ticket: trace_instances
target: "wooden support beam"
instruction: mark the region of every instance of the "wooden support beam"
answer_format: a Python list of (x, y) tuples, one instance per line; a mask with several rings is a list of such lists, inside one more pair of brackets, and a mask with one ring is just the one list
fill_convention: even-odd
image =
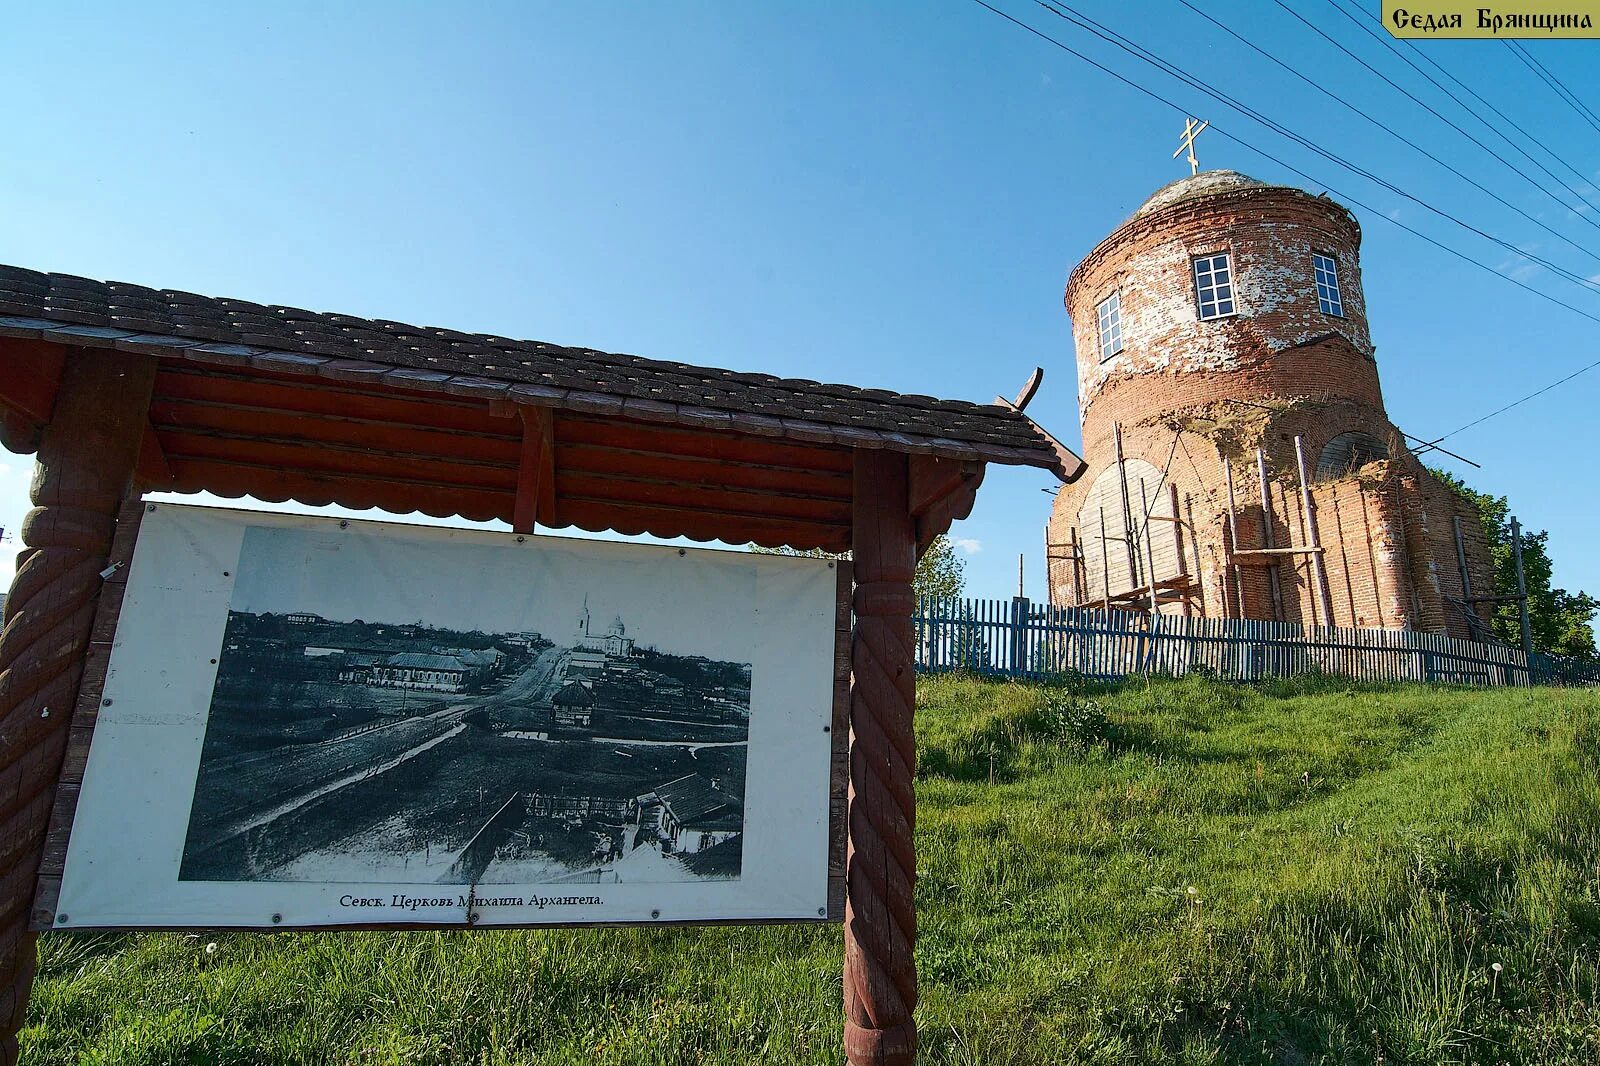
[(911, 1066), (916, 1057), (917, 1033), (913, 1014), (917, 1000), (914, 891), (916, 864), (912, 834), (915, 820), (913, 715), (915, 700), (913, 592), (917, 537), (909, 505), (907, 457), (880, 450), (856, 451), (853, 532), (855, 633), (852, 647), (851, 712), (844, 967), (845, 1050), (850, 1066)]
[[(1312, 548), (1320, 548), (1320, 540), (1315, 503), (1309, 481), (1302, 437), (1297, 435), (1294, 440), (1298, 473), (1309, 544)], [(1320, 549), (1311, 555), (1313, 576), (1322, 615), (1322, 625), (1331, 627), (1334, 623), (1332, 611), (1331, 593)]]
[[(1256, 450), (1257, 473), (1260, 496), (1262, 545), (1269, 549), (1275, 547), (1275, 519), (1264, 453), (1259, 446)], [(1284, 621), (1283, 600), (1280, 573), (1276, 567), (1268, 571), (1274, 621)]]
[[(1188, 573), (1183, 534), (1183, 521), (1181, 517), (1179, 492), (1175, 482), (1168, 481), (1170, 504), (1173, 514), (1171, 518), (1174, 541), (1175, 556), (1177, 563), (1177, 576), (1187, 581)], [(1186, 594), (1182, 601), (1181, 612), (1183, 617), (1191, 617), (1192, 609), (1189, 597)]]
[(0, 635), (0, 897), (0, 1065), (15, 1066), (18, 1054), (17, 1033), (23, 1024), (35, 965), (36, 934), (28, 931), (30, 911), (74, 706), (78, 695), (119, 506), (130, 489), (144, 432), (155, 369), (155, 358), (108, 351), (76, 351), (63, 363), (59, 389), (39, 442), (32, 496), (35, 506), (21, 528), (25, 545), (5, 608), (5, 626)]
[(1142, 524), (1142, 540), (1147, 580), (1150, 590), (1149, 612), (1153, 621), (1157, 611), (1155, 588), (1156, 579), (1155, 574), (1152, 539), (1147, 518), (1151, 509), (1145, 481), (1141, 477), (1140, 486), (1141, 514), (1147, 517)]
[[(1234, 575), (1235, 595), (1237, 612), (1234, 617), (1242, 618), (1246, 617), (1242, 573), (1234, 558), (1238, 553), (1238, 541), (1235, 484), (1230, 459), (1224, 457), (1223, 462), (1227, 494), (1227, 523), (1225, 528), (1224, 549), (1229, 571)], [(1224, 612), (1226, 617), (1227, 601), (1224, 595)]]
[(14, 340), (7, 343), (5, 356), (0, 358), (0, 443), (13, 452), (30, 453), (37, 448), (43, 427), (49, 420), (62, 370), (65, 349), (60, 346), (37, 341)]
[(1122, 435), (1120, 422), (1113, 423), (1116, 468), (1123, 522), (1123, 539), (1126, 550), (1127, 567), (1130, 585), (1139, 585), (1141, 580), (1139, 572), (1138, 553), (1133, 537), (1134, 531), (1129, 490), (1127, 480)]
[(153, 427), (147, 424), (142, 435), (136, 466), (135, 482), (140, 491), (166, 491), (172, 489), (175, 482), (175, 475), (167, 459), (158, 435)]
[(542, 517), (548, 523), (555, 522), (555, 451), (552, 413), (549, 409), (523, 405), (518, 410), (523, 430), (512, 525), (514, 533), (533, 533), (536, 522)]
[(909, 458), (909, 484), (908, 493), (910, 513), (915, 517), (922, 516), (948, 496), (964, 487), (967, 482), (982, 475), (983, 464), (973, 462), (918, 455)]
[(1148, 601), (1153, 594), (1158, 603), (1183, 603), (1191, 596), (1194, 585), (1193, 579), (1186, 575), (1178, 575), (1155, 582), (1153, 586), (1143, 585), (1111, 596), (1075, 604), (1074, 606), (1087, 609), (1112, 609), (1121, 608), (1136, 610), (1143, 604), (1148, 605)]
[(1258, 556), (1271, 556), (1308, 554), (1320, 554), (1326, 550), (1320, 546), (1290, 546), (1283, 547), (1244, 549), (1236, 550), (1233, 554), (1235, 558)]
[(976, 493), (984, 477), (985, 467), (983, 463), (915, 456), (908, 459), (908, 497), (910, 512), (915, 521), (919, 553), (926, 550), (936, 537), (948, 531), (954, 521), (966, 518), (975, 502)]

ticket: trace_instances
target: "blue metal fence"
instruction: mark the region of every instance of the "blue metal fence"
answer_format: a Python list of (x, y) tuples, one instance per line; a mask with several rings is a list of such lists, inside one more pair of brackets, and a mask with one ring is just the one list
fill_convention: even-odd
[(1535, 655), (1532, 667), (1519, 649), (1432, 633), (1381, 629), (1322, 627), (1244, 619), (1216, 619), (1040, 605), (1020, 596), (1009, 600), (921, 598), (914, 619), (919, 670), (954, 670), (1032, 678), (1074, 674), (1107, 681), (1142, 674), (1182, 675), (1197, 671), (1230, 680), (1257, 680), (1315, 672), (1372, 681), (1409, 681), (1491, 685), (1526, 685), (1530, 683), (1600, 683), (1600, 662)]

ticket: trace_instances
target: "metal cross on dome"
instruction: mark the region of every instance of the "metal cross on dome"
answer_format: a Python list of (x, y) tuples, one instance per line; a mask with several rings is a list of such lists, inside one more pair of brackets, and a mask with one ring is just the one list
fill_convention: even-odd
[(1192, 117), (1186, 117), (1186, 125), (1184, 133), (1180, 138), (1179, 148), (1173, 153), (1173, 158), (1177, 158), (1187, 149), (1187, 160), (1191, 167), (1191, 174), (1198, 174), (1198, 162), (1194, 152), (1194, 140), (1203, 130), (1209, 126), (1209, 120), (1197, 124)]

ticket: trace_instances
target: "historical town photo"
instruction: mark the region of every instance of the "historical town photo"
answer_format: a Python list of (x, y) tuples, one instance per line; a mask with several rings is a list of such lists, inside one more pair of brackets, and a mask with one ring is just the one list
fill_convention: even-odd
[[(462, 626), (474, 603), (506, 600), (492, 564), (465, 578), (438, 618), (383, 616), (367, 608), (411, 606), (424, 597), (380, 592), (354, 612), (249, 609), (251, 568), (300, 566), (299, 585), (312, 589), (321, 578), (352, 584), (350, 552), (301, 551), (291, 540), (321, 534), (252, 529), (240, 565), (240, 584), (223, 638), (180, 873), (182, 880), (434, 883), (451, 885), (675, 882), (739, 878), (752, 675), (750, 664), (691, 653), (669, 612), (650, 606), (644, 619), (630, 616), (620, 582), (597, 571), (587, 591), (576, 568), (542, 577), (517, 592), (538, 624), (505, 631)], [(257, 575), (262, 600), (283, 601), (283, 585)], [(546, 585), (552, 609), (538, 609)]]

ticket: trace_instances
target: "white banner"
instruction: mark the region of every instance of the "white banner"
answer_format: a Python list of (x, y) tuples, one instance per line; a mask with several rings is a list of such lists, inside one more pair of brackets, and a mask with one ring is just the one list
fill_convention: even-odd
[(160, 504), (144, 514), (67, 855), (55, 927), (292, 927), (411, 923), (492, 925), (817, 918), (826, 912), (836, 570), (825, 560), (315, 518)]

